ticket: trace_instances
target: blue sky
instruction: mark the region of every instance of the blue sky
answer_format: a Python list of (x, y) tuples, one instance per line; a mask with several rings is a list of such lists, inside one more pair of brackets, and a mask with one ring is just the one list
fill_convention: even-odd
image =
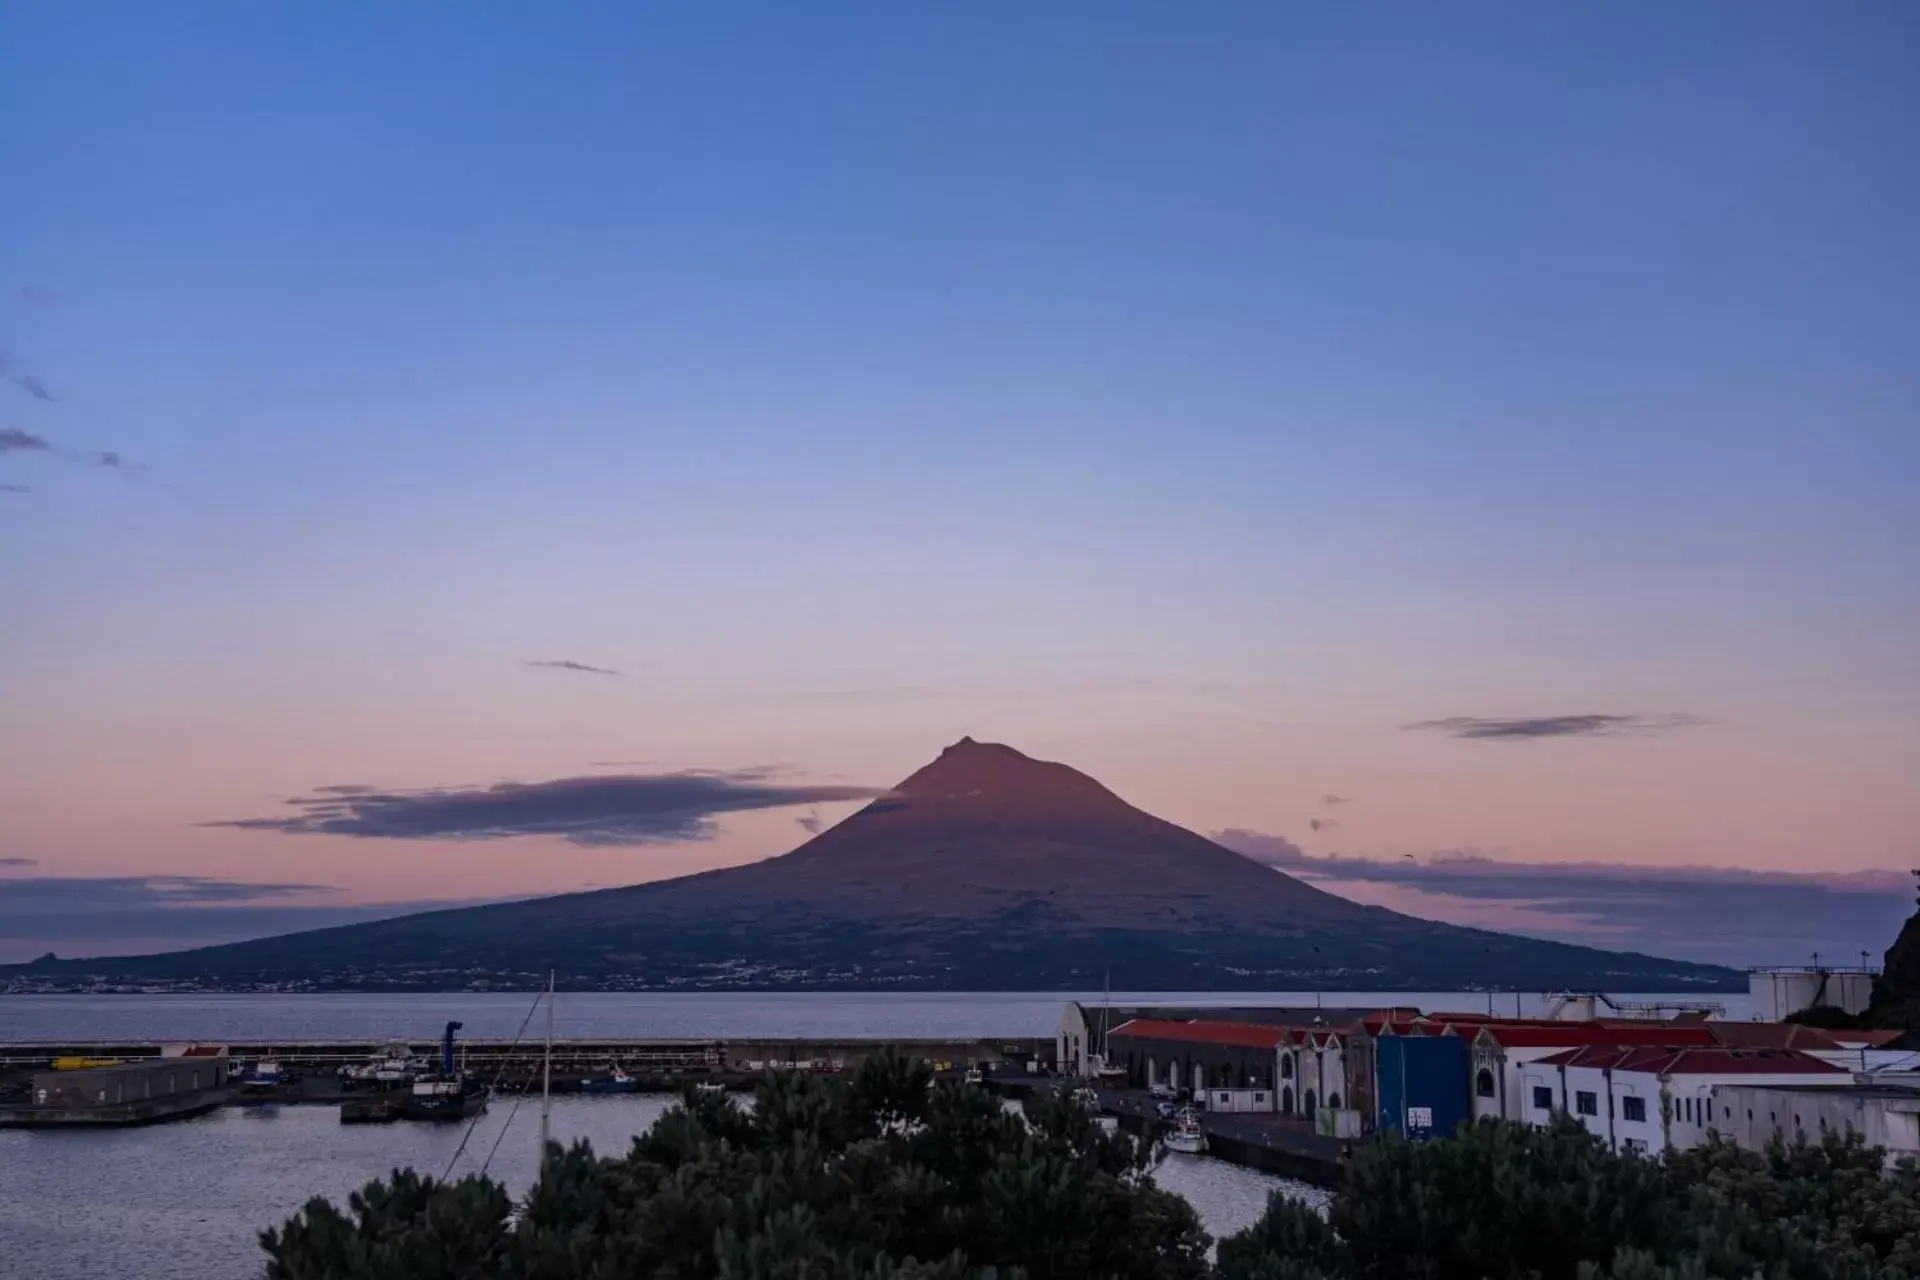
[[(17, 3), (0, 54), (0, 352), (54, 399), (0, 386), (0, 426), (49, 444), (0, 453), (0, 544), (0, 699), (23, 730), (0, 744), (0, 850), (60, 876), (198, 875), (331, 884), (358, 903), (615, 884), (783, 850), (789, 817), (735, 818), (686, 848), (631, 854), (444, 846), (379, 856), (312, 837), (199, 827), (339, 783), (426, 788), (575, 776), (593, 759), (643, 757), (660, 768), (764, 766), (884, 786), (968, 731), (1076, 763), (1178, 822), (1301, 838), (1322, 790), (1358, 791), (1371, 816), (1341, 820), (1350, 854), (1477, 848), (1517, 859), (1856, 871), (1909, 866), (1920, 821), (1920, 611), (1919, 14), (1909, 4), (1207, 5), (287, 6)], [(1676, 733), (1498, 746), (1402, 730), (1427, 719), (1577, 713), (1692, 717)], [(617, 679), (523, 664), (544, 659), (607, 666)]]

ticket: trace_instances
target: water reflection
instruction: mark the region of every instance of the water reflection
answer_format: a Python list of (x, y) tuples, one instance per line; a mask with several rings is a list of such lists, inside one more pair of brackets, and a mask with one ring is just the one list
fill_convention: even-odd
[[(481, 1118), (462, 1152), (463, 1125), (342, 1126), (333, 1107), (231, 1108), (161, 1128), (86, 1132), (0, 1131), (0, 1169), (7, 1170), (0, 1200), (0, 1276), (55, 1280), (90, 1280), (119, 1275), (168, 1280), (239, 1280), (260, 1274), (259, 1230), (283, 1221), (316, 1195), (343, 1203), (349, 1193), (400, 1166), (455, 1176), (486, 1170), (518, 1194), (530, 1186), (537, 1171), (537, 1102), (528, 1102), (515, 1117), (510, 1103), (498, 1103)], [(1154, 1174), (1157, 1183), (1187, 1198), (1215, 1237), (1238, 1230), (1254, 1221), (1281, 1180), (1205, 1158), (1171, 1157)], [(620, 1154), (673, 1103), (667, 1096), (557, 1098), (552, 1109), (552, 1135), (563, 1144), (586, 1138), (602, 1154)], [(1308, 1196), (1312, 1189), (1284, 1184)]]

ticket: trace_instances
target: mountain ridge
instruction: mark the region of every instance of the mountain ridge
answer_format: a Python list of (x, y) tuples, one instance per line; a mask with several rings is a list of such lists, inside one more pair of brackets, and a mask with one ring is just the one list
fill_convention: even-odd
[(967, 736), (859, 811), (785, 854), (757, 862), (637, 885), (433, 912), (152, 956), (34, 963), (33, 972), (210, 985), (304, 985), (332, 989), (421, 989), (452, 984), (533, 985), (549, 966), (575, 988), (1085, 990), (1107, 979), (1128, 989), (1453, 989), (1485, 986), (1668, 990), (1730, 987), (1738, 974), (1712, 966), (1574, 946), (1431, 922), (1339, 898), (1138, 808), (1079, 770)]

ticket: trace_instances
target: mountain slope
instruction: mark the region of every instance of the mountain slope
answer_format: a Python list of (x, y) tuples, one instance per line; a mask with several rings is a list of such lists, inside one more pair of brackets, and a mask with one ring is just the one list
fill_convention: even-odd
[(1122, 989), (1450, 989), (1469, 986), (1662, 990), (1729, 986), (1738, 975), (1714, 967), (1531, 940), (1425, 921), (1329, 895), (1131, 806), (1083, 773), (968, 737), (857, 814), (786, 855), (748, 865), (631, 887), (431, 913), (152, 957), (38, 963), (34, 971), (235, 985), (292, 983), (363, 989), (462, 986), (478, 981), (530, 984), (551, 964), (572, 987), (788, 987), (996, 989), (1089, 989), (1107, 978)]

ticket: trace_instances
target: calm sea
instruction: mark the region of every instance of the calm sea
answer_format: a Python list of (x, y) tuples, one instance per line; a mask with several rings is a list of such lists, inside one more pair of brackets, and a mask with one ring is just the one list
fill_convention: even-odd
[[(402, 1165), (456, 1176), (485, 1169), (518, 1191), (527, 1187), (537, 1163), (537, 1103), (515, 1108), (503, 1100), (482, 1117), (457, 1162), (462, 1126), (341, 1126), (334, 1107), (231, 1108), (163, 1127), (89, 1132), (0, 1132), (0, 1278), (26, 1280), (98, 1280), (103, 1276), (238, 1280), (261, 1271), (257, 1232), (283, 1221), (316, 1194), (342, 1202), (348, 1193)], [(464, 1022), (466, 1036), (511, 1037), (533, 1004), (531, 995), (450, 994), (0, 996), (0, 1041), (433, 1038), (449, 1018)], [(1056, 1028), (1065, 994), (680, 994), (562, 993), (556, 1004), (556, 1034), (563, 1037), (948, 1036), (1047, 1035)], [(1187, 1198), (1216, 1238), (1249, 1226), (1276, 1188), (1320, 1203), (1322, 1192), (1203, 1157), (1171, 1156), (1154, 1174), (1161, 1185)], [(556, 1098), (552, 1133), (563, 1143), (586, 1137), (601, 1153), (619, 1153), (670, 1104), (664, 1097)], [(1327, 1007), (1401, 1003), (1436, 1010), (1486, 1010), (1485, 993), (1323, 993)], [(1313, 1005), (1313, 993), (1113, 993), (1112, 1003)], [(1747, 1016), (1744, 998), (1717, 996), (1735, 1018)], [(1520, 1012), (1539, 1011), (1542, 997), (1521, 995)], [(1514, 994), (1492, 997), (1499, 1012), (1515, 1010)]]
[[(511, 1038), (522, 1024), (534, 998), (531, 994), (408, 994), (214, 995), (0, 995), (0, 1041), (223, 1040), (437, 1038), (446, 1020), (462, 1020), (468, 1038)], [(555, 1003), (556, 1036), (582, 1038), (914, 1037), (1043, 1036), (1055, 1031), (1065, 1000), (1098, 1003), (1109, 998), (1101, 993), (561, 993)], [(1113, 1004), (1364, 1006), (1413, 1005), (1423, 1009), (1534, 1014), (1544, 1009), (1547, 997), (1539, 993), (1381, 992), (1114, 992)], [(1744, 993), (1700, 996), (1723, 1004), (1730, 1018), (1747, 1018), (1751, 1006)], [(1620, 995), (1619, 1002), (1660, 1000), (1658, 995)]]

